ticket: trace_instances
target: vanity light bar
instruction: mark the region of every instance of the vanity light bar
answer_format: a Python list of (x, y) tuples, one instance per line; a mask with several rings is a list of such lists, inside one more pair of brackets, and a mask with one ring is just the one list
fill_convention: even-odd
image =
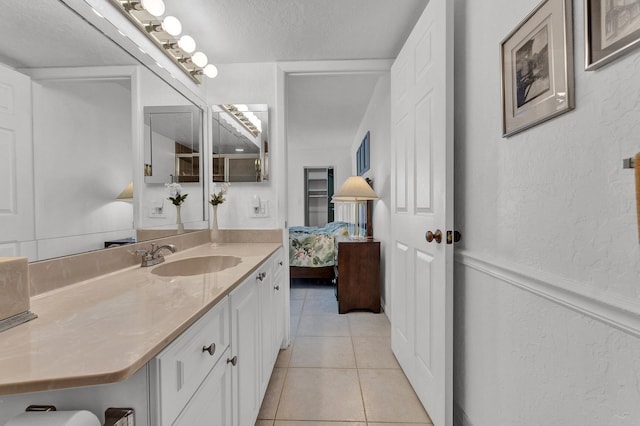
[[(201, 67), (196, 65), (192, 59), (192, 54), (181, 48), (178, 40), (173, 35), (169, 34), (158, 17), (153, 15), (143, 7), (143, 2), (136, 0), (111, 0), (111, 3), (132, 22), (162, 51), (187, 75), (197, 84), (202, 83), (202, 76), (206, 75), (212, 78), (216, 76), (211, 72), (202, 72), (207, 64)], [(212, 67), (216, 68), (211, 65), (208, 70)], [(217, 69), (215, 72), (217, 76)], [(176, 18), (170, 17), (165, 18)]]
[(255, 137), (260, 133), (260, 130), (245, 116), (243, 112), (238, 109), (235, 105), (231, 104), (223, 104), (222, 107), (225, 110), (238, 121), (241, 125)]

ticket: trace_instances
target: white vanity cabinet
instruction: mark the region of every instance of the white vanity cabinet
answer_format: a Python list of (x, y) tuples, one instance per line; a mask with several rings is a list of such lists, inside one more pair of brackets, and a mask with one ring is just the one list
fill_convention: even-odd
[[(237, 361), (233, 374), (234, 412), (233, 426), (254, 426), (284, 335), (284, 321), (275, 320), (280, 314), (284, 319), (284, 291), (277, 273), (283, 250), (279, 249), (255, 272), (254, 276), (248, 278), (230, 294), (232, 337), (231, 354)], [(278, 323), (282, 329), (277, 331)]]
[[(219, 387), (222, 376), (228, 376), (226, 357), (230, 344), (229, 303), (228, 298), (224, 298), (181, 335), (177, 338), (149, 363), (152, 423), (159, 426), (172, 425), (181, 412), (197, 403), (198, 395), (203, 394), (198, 388)], [(231, 399), (223, 396), (224, 401)], [(230, 389), (222, 389), (229, 393)], [(208, 402), (211, 406), (211, 397)], [(181, 424), (185, 424), (181, 419)]]
[(135, 425), (143, 426), (254, 426), (284, 335), (284, 309), (286, 288), (283, 282), (283, 249), (280, 248), (215, 305), (132, 376), (121, 382), (4, 396), (0, 397), (0, 425), (19, 414), (30, 404), (53, 404), (60, 410), (71, 409), (87, 409), (100, 417), (108, 407), (129, 407), (135, 409)]

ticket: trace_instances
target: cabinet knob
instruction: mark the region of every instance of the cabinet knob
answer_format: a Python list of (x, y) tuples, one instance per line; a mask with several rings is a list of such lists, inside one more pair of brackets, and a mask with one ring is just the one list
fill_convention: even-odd
[(237, 355), (232, 358), (227, 359), (227, 363), (229, 363), (233, 365), (234, 366), (236, 366), (237, 362)]
[(216, 348), (216, 347), (215, 343), (212, 343), (208, 346), (203, 346), (202, 350), (203, 352), (207, 352), (212, 356), (214, 355)]
[(275, 288), (274, 289), (277, 291), (279, 291), (280, 287), (281, 286), (277, 285), (273, 287)]
[(283, 266), (283, 261), (279, 261), (278, 265), (279, 264), (281, 266)]
[(264, 272), (262, 272), (258, 274), (257, 277), (258, 280), (263, 281), (265, 279), (266, 275), (266, 273)]

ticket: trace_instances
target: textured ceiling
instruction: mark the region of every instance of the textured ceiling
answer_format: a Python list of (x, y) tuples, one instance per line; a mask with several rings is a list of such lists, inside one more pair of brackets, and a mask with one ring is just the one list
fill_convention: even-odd
[(138, 62), (118, 46), (92, 27), (63, 4), (54, 0), (2, 0), (2, 13), (0, 13), (0, 40), (9, 41), (2, 44), (0, 50), (0, 62), (16, 68), (32, 68), (62, 66), (66, 67), (134, 64)]
[(187, 2), (179, 0), (165, 0), (167, 14), (173, 14), (182, 20), (184, 32), (192, 35), (198, 44), (198, 49), (203, 51), (213, 64), (255, 62), (350, 59), (394, 59), (428, 2), (424, 0), (191, 0)]

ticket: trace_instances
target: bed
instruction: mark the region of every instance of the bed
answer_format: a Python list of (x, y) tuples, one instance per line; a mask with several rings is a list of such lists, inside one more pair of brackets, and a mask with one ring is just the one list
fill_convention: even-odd
[(310, 227), (298, 226), (289, 228), (289, 244), (290, 278), (310, 278), (331, 280), (335, 278), (334, 269), (336, 254), (335, 236), (340, 235), (349, 235), (349, 224), (345, 222), (331, 222), (323, 227)]

